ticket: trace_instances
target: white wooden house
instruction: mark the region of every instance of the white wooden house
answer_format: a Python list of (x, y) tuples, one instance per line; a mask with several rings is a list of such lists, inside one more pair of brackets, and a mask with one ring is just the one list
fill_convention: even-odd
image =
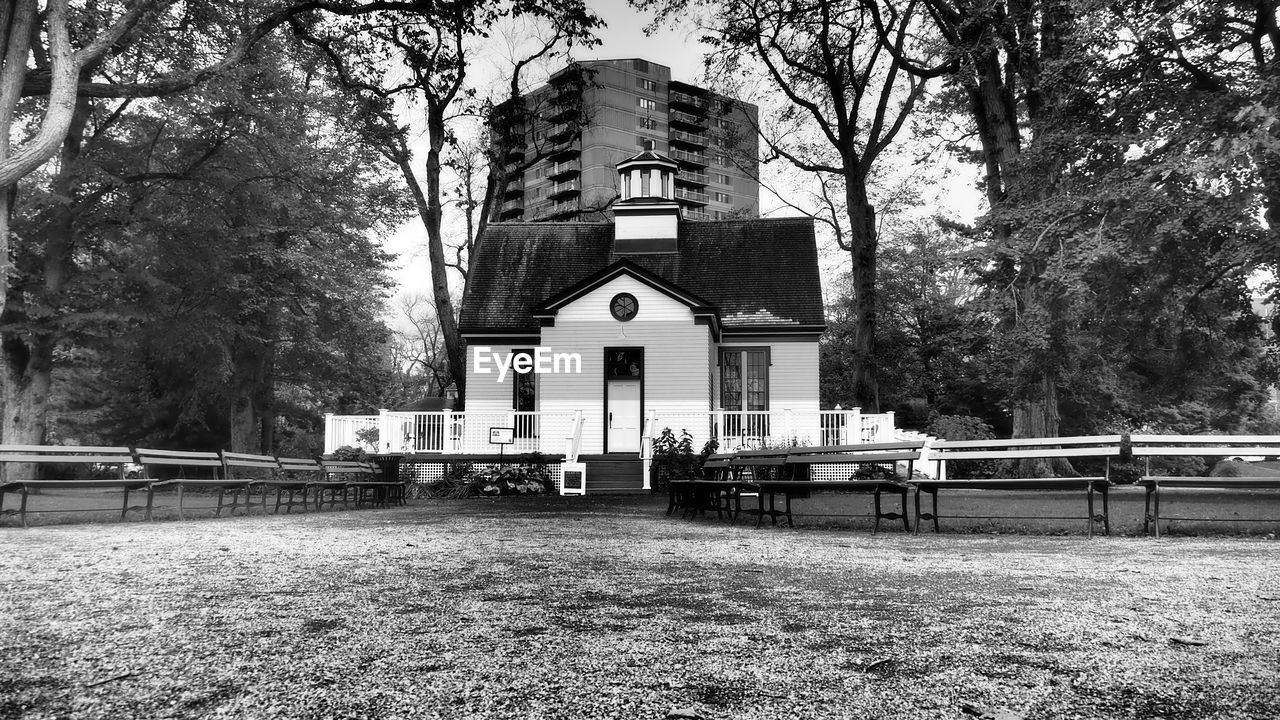
[[(581, 413), (580, 454), (589, 457), (638, 457), (644, 437), (669, 428), (691, 432), (698, 448), (709, 439), (760, 442), (789, 433), (797, 439), (819, 442), (818, 341), (825, 325), (813, 222), (808, 218), (684, 221), (673, 191), (677, 163), (648, 150), (618, 165), (621, 198), (614, 204), (613, 223), (499, 223), (490, 225), (462, 305), (460, 326), (469, 347), (465, 402), (467, 412)], [(557, 356), (576, 355), (581, 364), (549, 368), (554, 372), (499, 373), (491, 371), (494, 356), (529, 355), (542, 348), (544, 370)]]
[(587, 479), (637, 488), (643, 483), (640, 458), (663, 428), (692, 435), (696, 451), (713, 439), (723, 451), (751, 445), (852, 443), (891, 436), (892, 415), (863, 416), (856, 410), (819, 410), (818, 340), (825, 328), (814, 226), (809, 218), (684, 221), (674, 194), (675, 161), (648, 150), (618, 165), (621, 198), (613, 205), (615, 221), (592, 223), (493, 223), (472, 260), (473, 270), (460, 312), (460, 328), (469, 348), (463, 413), (421, 414), (387, 412), (376, 418), (329, 418), (326, 445), (340, 444), (362, 422), (381, 427), (379, 451), (491, 453), (489, 427), (514, 427), (516, 443), (507, 452), (541, 451), (587, 462)]

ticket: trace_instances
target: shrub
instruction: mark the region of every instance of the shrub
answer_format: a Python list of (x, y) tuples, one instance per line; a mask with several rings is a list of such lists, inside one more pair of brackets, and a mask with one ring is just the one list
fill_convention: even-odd
[[(991, 426), (978, 417), (966, 415), (946, 415), (936, 414), (931, 417), (926, 434), (948, 441), (983, 440), (995, 439), (995, 433)], [(1000, 463), (996, 461), (973, 461), (961, 460), (947, 463), (949, 477), (970, 477), (983, 478), (992, 476), (999, 471)]]
[(368, 460), (368, 454), (364, 448), (349, 446), (341, 446), (333, 451), (329, 456), (330, 459), (340, 461), (363, 461)]
[(555, 491), (555, 486), (545, 463), (536, 458), (528, 463), (497, 468), (477, 469), (467, 463), (451, 464), (449, 471), (438, 480), (426, 486), (425, 491), (428, 497), (455, 499), (480, 495), (491, 496), (550, 493)]
[(666, 492), (670, 483), (675, 480), (686, 480), (694, 477), (700, 468), (705, 455), (695, 456), (693, 452), (692, 436), (686, 430), (682, 430), (679, 440), (670, 428), (664, 428), (659, 437), (652, 441), (651, 480), (651, 488), (653, 492)]

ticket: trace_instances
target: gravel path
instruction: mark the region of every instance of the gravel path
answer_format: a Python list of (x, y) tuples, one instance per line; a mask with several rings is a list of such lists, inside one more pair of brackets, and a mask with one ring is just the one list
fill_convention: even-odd
[(435, 502), (405, 509), (161, 523), (58, 526), (0, 532), (0, 718), (668, 718), (1267, 718), (1280, 716), (1280, 575), (1276, 541), (1265, 539), (1175, 539), (869, 534), (859, 531), (756, 529), (665, 518), (653, 500), (515, 499)]

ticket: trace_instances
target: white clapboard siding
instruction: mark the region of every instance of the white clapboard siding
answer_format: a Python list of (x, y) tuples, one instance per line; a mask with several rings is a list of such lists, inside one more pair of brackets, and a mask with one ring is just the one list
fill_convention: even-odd
[[(709, 327), (696, 324), (689, 307), (625, 275), (582, 297), (558, 311), (554, 326), (542, 328), (542, 344), (555, 352), (581, 352), (583, 373), (539, 376), (539, 408), (550, 412), (580, 410), (584, 413), (581, 453), (588, 454), (603, 452), (606, 425), (604, 403), (604, 347), (644, 347), (644, 412), (670, 413), (705, 413), (709, 409), (707, 388)], [(624, 323), (611, 318), (609, 302), (621, 291), (633, 294), (640, 308), (635, 318)], [(708, 431), (690, 428), (698, 443), (707, 441)]]
[[(491, 344), (482, 340), (473, 340), (468, 344), (467, 353), (466, 409), (470, 412), (487, 413), (510, 412), (513, 408), (513, 378), (510, 372), (499, 382), (499, 375), (492, 361), (486, 361), (486, 365), (494, 372), (487, 374), (475, 374), (475, 364), (477, 350), (486, 347), (493, 353), (503, 356), (511, 353), (516, 346), (510, 345)], [(532, 345), (521, 345), (522, 350)]]

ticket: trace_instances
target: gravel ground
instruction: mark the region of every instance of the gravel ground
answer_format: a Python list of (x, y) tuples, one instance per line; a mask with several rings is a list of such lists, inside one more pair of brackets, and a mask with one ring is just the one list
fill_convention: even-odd
[(1098, 538), (954, 534), (913, 536), (833, 529), (757, 529), (666, 518), (654, 499), (514, 499), (429, 502), (404, 509), (176, 522), (0, 528), (0, 718), (221, 718), (1280, 718), (1280, 573), (1276, 541), (1266, 538)]

